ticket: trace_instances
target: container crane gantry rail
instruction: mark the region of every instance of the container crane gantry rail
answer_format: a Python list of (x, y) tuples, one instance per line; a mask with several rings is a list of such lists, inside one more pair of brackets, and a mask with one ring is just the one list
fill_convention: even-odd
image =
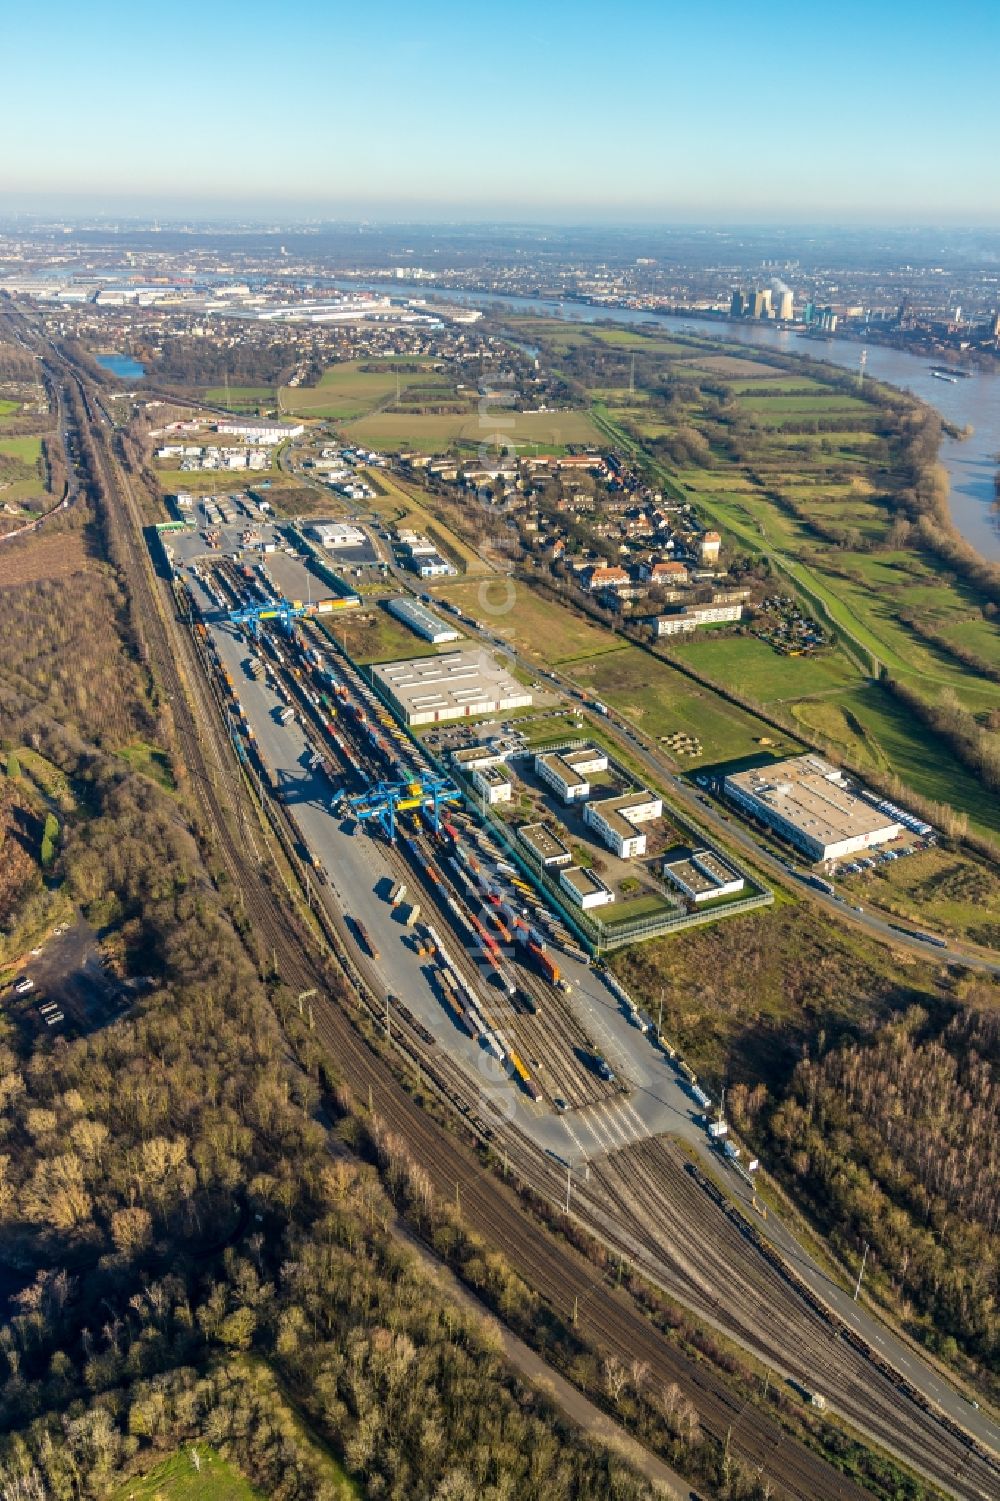
[(365, 792), (349, 798), (346, 803), (360, 823), (377, 818), (386, 834), (389, 843), (394, 845), (396, 837), (396, 816), (398, 812), (429, 807), (432, 811), (432, 825), (435, 833), (440, 832), (441, 816), (441, 805), (461, 801), (461, 793), (451, 782), (444, 778), (425, 776), (422, 780), (391, 783), (381, 780)]

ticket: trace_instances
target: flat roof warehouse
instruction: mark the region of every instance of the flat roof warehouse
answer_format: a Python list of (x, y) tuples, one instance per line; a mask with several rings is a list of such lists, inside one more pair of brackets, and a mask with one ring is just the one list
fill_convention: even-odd
[(763, 767), (731, 774), (723, 780), (726, 795), (778, 831), (815, 860), (830, 859), (894, 839), (902, 833), (903, 826), (849, 786), (842, 771), (817, 755), (804, 755)]
[(373, 677), (407, 725), (415, 726), (465, 717), (478, 716), (531, 705), (533, 695), (486, 651), (481, 648), (449, 652), (438, 656), (377, 664), (372, 669)]

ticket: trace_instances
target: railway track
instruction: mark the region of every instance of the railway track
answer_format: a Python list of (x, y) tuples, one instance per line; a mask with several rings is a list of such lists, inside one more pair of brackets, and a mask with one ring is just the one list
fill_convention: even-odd
[[(403, 1090), (384, 1061), (373, 1053), (331, 993), (343, 992), (343, 978), (299, 919), (283, 907), (267, 880), (260, 850), (248, 869), (246, 831), (255, 825), (256, 812), (247, 810), (247, 792), (195, 658), (192, 640), (174, 626), (170, 593), (153, 572), (141, 535), (141, 520), (127, 478), (107, 435), (96, 432), (103, 489), (127, 561), (136, 612), (161, 684), (171, 699), (179, 744), (191, 777), (204, 829), (212, 834), (221, 859), (244, 893), (247, 913), (263, 949), (273, 954), (283, 979), (293, 988), (319, 990), (314, 1010), (316, 1035), (357, 1091), (370, 1090), (374, 1107), (389, 1128), (401, 1136), (440, 1194), (452, 1198), (457, 1184), (464, 1219), (504, 1250), (512, 1266), (568, 1322), (576, 1308), (579, 1329), (624, 1361), (646, 1360), (651, 1382), (676, 1382), (696, 1404), (704, 1430), (739, 1454), (775, 1480), (778, 1494), (810, 1501), (853, 1501), (865, 1493), (785, 1432), (766, 1412), (738, 1400), (716, 1372), (687, 1358), (658, 1334), (634, 1305), (595, 1275), (593, 1265), (542, 1233), (515, 1198), (458, 1139), (435, 1124)], [(950, 1490), (966, 1457), (934, 1443), (933, 1477)], [(513, 1171), (552, 1196), (554, 1170), (535, 1171), (527, 1148), (517, 1153)], [(955, 1494), (986, 1497), (995, 1492), (962, 1487)], [(895, 1394), (884, 1421), (898, 1419), (899, 1398)], [(94, 411), (82, 380), (81, 389), (89, 413)], [(927, 1443), (926, 1421), (920, 1426), (919, 1443)], [(373, 970), (367, 978), (377, 994), (378, 978)]]

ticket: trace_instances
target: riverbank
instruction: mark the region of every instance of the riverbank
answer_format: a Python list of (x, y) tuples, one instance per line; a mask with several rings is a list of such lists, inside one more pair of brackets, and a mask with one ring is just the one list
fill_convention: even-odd
[(953, 529), (985, 559), (1000, 562), (1000, 519), (995, 508), (993, 484), (1000, 445), (1000, 372), (977, 372), (953, 385), (934, 378), (929, 359), (881, 344), (863, 344), (813, 336), (769, 324), (685, 314), (671, 314), (491, 293), (472, 293), (403, 282), (381, 283), (342, 278), (332, 283), (348, 290), (366, 287), (400, 296), (429, 297), (457, 304), (509, 309), (512, 313), (584, 324), (608, 322), (626, 326), (675, 326), (684, 333), (820, 360), (858, 375), (861, 348), (868, 350), (863, 380), (874, 380), (912, 394), (935, 410), (954, 431), (972, 430), (969, 439), (943, 438), (940, 457), (949, 479), (949, 510)]

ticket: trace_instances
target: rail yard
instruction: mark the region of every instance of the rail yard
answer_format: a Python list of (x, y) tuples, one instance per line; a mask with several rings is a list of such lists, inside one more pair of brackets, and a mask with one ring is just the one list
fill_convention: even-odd
[[(255, 935), (293, 990), (315, 992), (315, 1032), (357, 1092), (371, 1090), (375, 1108), (404, 1139), (442, 1194), (460, 1193), (463, 1210), (566, 1321), (572, 1316), (602, 1346), (693, 1393), (704, 1428), (773, 1477), (776, 1495), (852, 1499), (860, 1489), (783, 1431), (765, 1408), (737, 1400), (721, 1375), (681, 1354), (583, 1258), (539, 1229), (510, 1186), (416, 1105), (356, 1025), (384, 1027), (403, 1059), (465, 1118), (478, 1142), (506, 1161), (513, 1181), (575, 1216), (611, 1249), (800, 1389), (822, 1395), (831, 1410), (948, 1493), (975, 1501), (996, 1495), (1000, 1482), (993, 1432), (955, 1417), (959, 1398), (915, 1354), (868, 1318), (844, 1316), (822, 1274), (776, 1250), (771, 1227), (736, 1205), (748, 1186), (707, 1143), (697, 1082), (670, 1046), (582, 950), (451, 787), (441, 785), (420, 745), (402, 730), (314, 610), (274, 609), (275, 580), (218, 547), (179, 568), (174, 579), (145, 543), (125, 451), (95, 391), (73, 366), (59, 364), (58, 379), (77, 381), (91, 420), (109, 518), (124, 552), (151, 660), (169, 697), (202, 817), (245, 900)], [(280, 845), (301, 878), (324, 944), (302, 919), (290, 919), (270, 875), (269, 847)]]

